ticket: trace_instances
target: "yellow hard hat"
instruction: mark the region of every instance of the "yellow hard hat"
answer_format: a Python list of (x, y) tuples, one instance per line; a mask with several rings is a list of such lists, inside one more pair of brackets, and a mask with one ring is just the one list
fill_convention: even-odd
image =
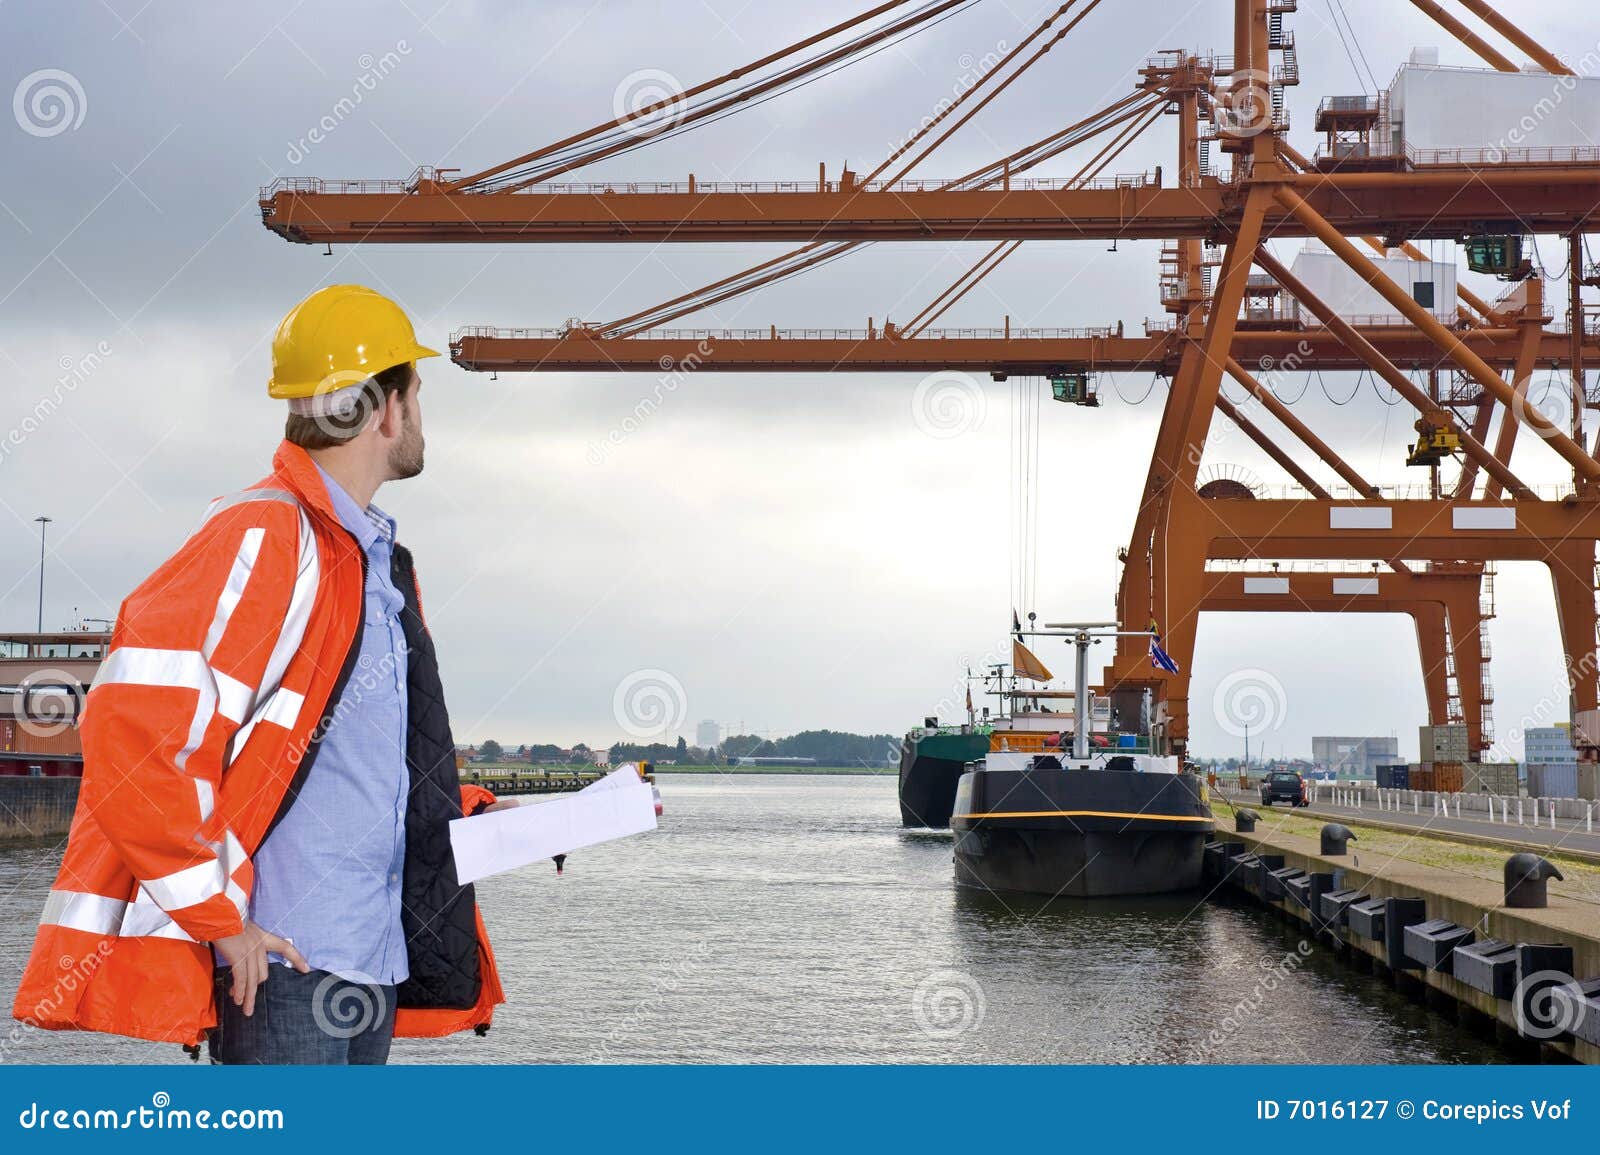
[(272, 345), (272, 376), (268, 384), (269, 396), (280, 399), (306, 398), (356, 385), (393, 366), (439, 355), (437, 351), (419, 344), (409, 318), (396, 302), (372, 289), (357, 285), (334, 285), (317, 290), (294, 307), (278, 326)]

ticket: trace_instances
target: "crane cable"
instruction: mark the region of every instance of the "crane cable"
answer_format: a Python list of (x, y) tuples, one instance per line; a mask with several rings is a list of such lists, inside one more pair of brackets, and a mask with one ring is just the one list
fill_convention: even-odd
[(1031, 377), (1013, 377), (1011, 393), (1012, 421), (1012, 535), (1013, 547), (1012, 570), (1012, 591), (1015, 605), (1025, 613), (1032, 610), (1037, 590), (1039, 489), (1038, 485), (1040, 414), (1040, 391), (1038, 379)]
[[(619, 117), (614, 121), (452, 183), (449, 192), (513, 192), (614, 155), (621, 155), (658, 140), (670, 138), (799, 88), (905, 41), (982, 0), (931, 0), (909, 14), (862, 33), (839, 47), (824, 50), (771, 76), (753, 79), (728, 92), (714, 92), (749, 69), (741, 69)], [(755, 63), (757, 67), (772, 63), (802, 47), (808, 47), (897, 4), (884, 5)], [(657, 124), (640, 126), (643, 117), (669, 114)], [(695, 105), (690, 102), (705, 95), (706, 103)]]
[[(595, 327), (596, 331), (608, 337), (625, 337), (769, 283), (777, 281), (874, 242), (855, 241), (835, 242), (814, 241), (800, 248), (631, 315)], [(1062, 131), (1074, 134), (1065, 138), (1060, 131), (1026, 148), (1024, 153), (1045, 142), (1055, 142), (1047, 154), (1033, 157), (1008, 172), (1020, 172), (1149, 110), (1158, 113), (1163, 102), (1160, 97), (1137, 100), (1147, 94), (1135, 92)], [(968, 185), (979, 189), (1002, 181), (1008, 173), (989, 165), (945, 183), (941, 188), (948, 189)]]
[(1363, 369), (1357, 379), (1350, 395), (1341, 401), (1335, 399), (1321, 375), (1319, 370), (1317, 376), (1318, 383), (1326, 399), (1336, 406), (1341, 407), (1350, 403), (1361, 389), (1362, 381), (1368, 370)]
[[(1089, 0), (1088, 5), (1017, 68), (1015, 72), (992, 91), (986, 94), (978, 103), (908, 163), (900, 176), (933, 152), (1032, 66), (1046, 55), (1098, 6), (1101, 0)], [(1072, 7), (1076, 0), (1069, 0), (1049, 16), (1006, 56), (984, 79), (998, 72), (1032, 41), (1045, 32), (1052, 24)], [(894, 160), (937, 123), (937, 119), (921, 130), (869, 175), (869, 179), (880, 174)], [(957, 105), (976, 89), (976, 85), (956, 101)], [(946, 113), (954, 111), (955, 104)]]
[[(966, 270), (932, 302), (905, 325), (901, 337), (908, 339), (919, 336), (1023, 245), (1023, 239), (1000, 242)], [(1162, 115), (1163, 108), (1159, 103), (1143, 122), (1133, 120), (1067, 182), (1065, 187), (1080, 187), (1093, 179)]]
[[(823, 242), (817, 241), (642, 311), (597, 327), (597, 331), (608, 336), (625, 337), (753, 289), (819, 265), (871, 242)], [(917, 131), (906, 144), (870, 174), (868, 180), (880, 174), (894, 158), (932, 129), (944, 115), (948, 115), (1000, 74), (1019, 52), (1051, 26), (1077, 0), (1069, 0), (1043, 21), (1031, 34), (965, 91), (940, 116)], [(1000, 87), (1012, 82), (1101, 1), (1096, 0), (1058, 36), (1017, 69)], [(903, 165), (893, 179), (902, 179), (931, 149)], [(970, 114), (944, 133), (939, 144), (965, 123)], [(791, 267), (777, 268), (790, 261), (796, 262)]]
[(1122, 402), (1129, 405), (1140, 405), (1150, 397), (1158, 383), (1165, 379), (1161, 373), (1154, 373), (1151, 378), (1150, 384), (1145, 393), (1136, 401), (1130, 402), (1122, 392), (1118, 380), (1121, 374), (1106, 374), (1111, 381), (1113, 390)]

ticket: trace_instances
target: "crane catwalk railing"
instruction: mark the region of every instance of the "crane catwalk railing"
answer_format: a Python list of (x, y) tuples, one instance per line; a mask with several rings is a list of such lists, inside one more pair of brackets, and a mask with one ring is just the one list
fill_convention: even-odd
[[(455, 331), (449, 336), (452, 345), (466, 338), (535, 340), (586, 339), (635, 342), (652, 341), (680, 341), (835, 340), (864, 341), (885, 339), (886, 335), (881, 329), (774, 329), (769, 328), (725, 329), (664, 328), (647, 330), (622, 338), (604, 338), (581, 329), (469, 326)], [(889, 339), (903, 342), (939, 340), (1027, 340), (1115, 338), (1120, 335), (1116, 326), (1071, 328), (945, 328), (924, 330), (911, 337), (896, 335)]]
[[(1241, 574), (1251, 576), (1281, 576), (1297, 574), (1378, 577), (1392, 580), (1393, 576), (1382, 569), (1384, 563), (1344, 559), (1305, 559), (1271, 563), (1252, 560), (1224, 559), (1211, 559), (1206, 562), (1206, 572)], [(1475, 578), (1485, 573), (1482, 566), (1466, 568), (1443, 566), (1425, 561), (1413, 561), (1411, 565), (1416, 576)]]
[[(890, 340), (904, 342), (938, 340), (1007, 340), (1114, 339), (1128, 335), (1119, 326), (1063, 327), (958, 327), (926, 329), (909, 336), (897, 331), (890, 335), (881, 328), (867, 329), (827, 328), (742, 328), (732, 329), (666, 328), (644, 330), (624, 338), (613, 338), (579, 327), (504, 327), (465, 326), (451, 333), (452, 344), (464, 338), (534, 340), (679, 341), (702, 340), (752, 341), (765, 340)], [(1347, 316), (1344, 320), (1362, 330), (1409, 329), (1407, 321), (1397, 313)], [(1310, 337), (1330, 333), (1327, 327), (1291, 313), (1274, 317), (1287, 328)], [(1175, 333), (1175, 323), (1162, 319), (1146, 319), (1141, 327), (1146, 336)], [(1550, 332), (1566, 332), (1559, 327), (1549, 327)], [(1457, 330), (1464, 336), (1471, 331)]]
[[(1403, 159), (1415, 168), (1512, 167), (1551, 164), (1600, 164), (1600, 146), (1532, 147), (1501, 148), (1496, 147), (1420, 149), (1406, 143), (1397, 145), (1380, 138), (1370, 138), (1362, 144), (1358, 155), (1365, 158), (1384, 158)], [(1326, 146), (1319, 146), (1314, 158), (1341, 160), (1347, 155), (1345, 151), (1328, 152)]]
[[(961, 191), (964, 181), (977, 181), (977, 178), (874, 180), (848, 184), (810, 179), (779, 181), (605, 181), (538, 184), (514, 189), (462, 190), (447, 195), (472, 196), (514, 195), (519, 196), (564, 195), (798, 194), (837, 193), (912, 193)], [(306, 177), (281, 177), (260, 190), (260, 201), (268, 201), (279, 193), (402, 195), (419, 191), (415, 180), (349, 180)], [(1160, 187), (1158, 175), (1146, 172), (1085, 179), (1068, 177), (995, 178), (1009, 191), (1065, 191), (1085, 189), (1112, 190)]]
[[(1394, 502), (1446, 500), (1434, 498), (1430, 484), (1420, 483), (1377, 485), (1378, 496), (1361, 492), (1350, 486), (1330, 484), (1325, 487), (1331, 500), (1357, 502)], [(1278, 485), (1261, 485), (1254, 487), (1258, 499), (1305, 501), (1319, 501), (1323, 500), (1301, 486), (1286, 483)], [(1527, 489), (1539, 500), (1558, 501), (1575, 495), (1575, 488), (1568, 483), (1528, 484)], [(1492, 504), (1507, 505), (1515, 504), (1515, 499), (1501, 497)]]

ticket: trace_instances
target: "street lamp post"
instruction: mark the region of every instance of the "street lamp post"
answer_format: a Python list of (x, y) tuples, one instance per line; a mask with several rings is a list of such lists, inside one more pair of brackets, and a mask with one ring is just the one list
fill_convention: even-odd
[(41, 525), (40, 534), (40, 553), (38, 599), (38, 614), (36, 632), (42, 633), (42, 613), (44, 589), (45, 539), (47, 526), (53, 519), (47, 516), (40, 516), (33, 519)]

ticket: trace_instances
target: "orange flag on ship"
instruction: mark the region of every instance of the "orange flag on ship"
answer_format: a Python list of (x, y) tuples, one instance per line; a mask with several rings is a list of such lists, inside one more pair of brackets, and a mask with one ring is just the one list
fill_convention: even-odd
[(1043, 682), (1051, 680), (1053, 675), (1033, 653), (1017, 639), (1013, 639), (1013, 668), (1015, 676)]

